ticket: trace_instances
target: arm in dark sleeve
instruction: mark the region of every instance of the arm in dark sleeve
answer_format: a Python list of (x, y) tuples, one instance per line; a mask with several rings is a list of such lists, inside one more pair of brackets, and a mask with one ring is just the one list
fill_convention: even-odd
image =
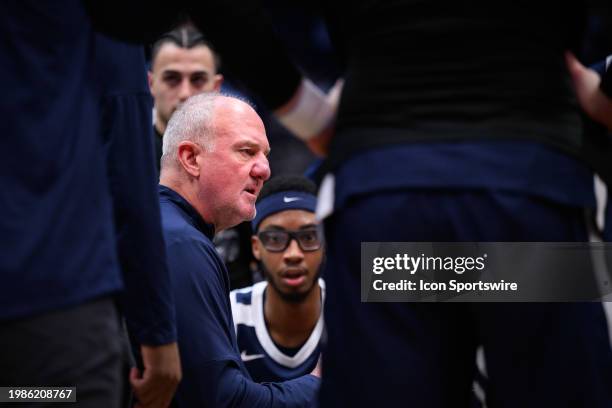
[(261, 97), (265, 104), (272, 110), (279, 108), (290, 100), (300, 85), (301, 74), (289, 58), (283, 45), (276, 35), (270, 20), (262, 8), (259, 0), (248, 0), (234, 1), (218, 0), (200, 1), (189, 1), (189, 12), (192, 19), (220, 53), (223, 65), (234, 77), (239, 79), (255, 94)]
[(610, 98), (612, 98), (612, 54), (604, 60), (590, 66), (591, 69), (598, 73), (601, 78), (600, 87), (605, 94)]
[(173, 287), (177, 304), (177, 320), (183, 377), (175, 396), (178, 407), (305, 407), (312, 406), (315, 400), (319, 382), (317, 378), (309, 375), (288, 382), (259, 384), (252, 381), (242, 363), (237, 349), (224, 270), (212, 247), (196, 241), (179, 241), (168, 245), (168, 258)]
[(125, 288), (122, 303), (131, 337), (140, 344), (153, 346), (175, 342), (176, 336), (174, 305), (167, 268), (157, 192), (156, 173), (153, 160), (151, 105), (145, 78), (143, 53), (141, 48), (116, 42), (100, 35), (96, 37), (97, 68), (99, 75), (99, 86), (103, 87), (103, 135), (107, 145), (107, 159), (109, 187), (112, 196), (116, 233), (117, 252), (124, 279)]
[[(289, 58), (270, 21), (258, 0), (227, 1), (223, 0), (180, 0), (170, 3), (164, 3), (151, 7), (145, 1), (128, 2), (113, 0), (109, 3), (90, 0), (83, 1), (96, 30), (123, 40), (142, 43), (153, 42), (157, 36), (170, 29), (187, 14), (211, 42), (222, 57), (223, 65), (233, 76), (241, 81), (255, 94), (259, 96), (270, 109), (277, 109), (289, 101), (300, 85), (301, 75)], [(148, 10), (145, 24), (134, 25), (133, 22), (141, 19), (143, 10)]]
[(117, 0), (107, 0), (102, 2), (95, 0), (81, 0), (96, 32), (103, 33), (116, 39), (138, 44), (149, 44), (154, 42), (161, 34), (174, 28), (184, 17), (184, 10), (180, 1), (164, 2), (151, 2), (147, 0), (133, 0), (129, 1)]
[[(302, 376), (296, 379), (279, 383), (255, 383), (246, 375), (235, 362), (227, 360), (215, 361), (197, 368), (198, 373), (188, 369), (184, 371), (184, 375), (177, 394), (178, 407), (199, 406), (210, 407), (313, 407), (319, 385), (319, 379), (311, 375)], [(202, 393), (209, 393), (207, 396)]]

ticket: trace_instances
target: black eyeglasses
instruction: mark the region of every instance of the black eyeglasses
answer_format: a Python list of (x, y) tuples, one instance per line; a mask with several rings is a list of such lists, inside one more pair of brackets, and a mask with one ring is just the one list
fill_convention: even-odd
[(271, 252), (282, 252), (286, 250), (290, 244), (291, 240), (295, 239), (302, 251), (307, 252), (315, 251), (321, 248), (322, 242), (320, 232), (314, 228), (312, 229), (308, 229), (295, 231), (277, 230), (268, 230), (259, 232), (257, 235), (259, 239), (267, 250)]

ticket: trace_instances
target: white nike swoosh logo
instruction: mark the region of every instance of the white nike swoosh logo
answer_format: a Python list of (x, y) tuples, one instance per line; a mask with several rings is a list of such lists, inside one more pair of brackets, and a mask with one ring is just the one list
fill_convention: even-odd
[(303, 198), (299, 197), (286, 197), (286, 195), (283, 199), (284, 202), (287, 203), (288, 203), (300, 200)]
[(245, 349), (241, 353), (241, 358), (243, 362), (246, 362), (265, 357), (263, 354), (254, 354), (248, 355)]

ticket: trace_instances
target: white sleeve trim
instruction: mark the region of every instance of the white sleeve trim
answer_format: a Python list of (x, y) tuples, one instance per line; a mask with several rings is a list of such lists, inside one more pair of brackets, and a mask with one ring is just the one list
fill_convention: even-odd
[(241, 324), (249, 326), (253, 326), (252, 308), (252, 304), (248, 305), (237, 302), (237, 293), (240, 292), (242, 293), (251, 290), (251, 287), (250, 287), (239, 290), (235, 290), (230, 293), (230, 302), (234, 326), (235, 330), (237, 334), (237, 325)]

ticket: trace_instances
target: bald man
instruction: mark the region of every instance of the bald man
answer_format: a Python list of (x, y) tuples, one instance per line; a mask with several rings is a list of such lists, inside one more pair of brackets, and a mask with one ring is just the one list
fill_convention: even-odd
[(252, 381), (241, 359), (236, 340), (229, 298), (229, 283), (227, 271), (212, 242), (214, 233), (255, 217), (255, 200), (270, 172), (267, 156), (270, 150), (263, 123), (252, 108), (241, 100), (212, 93), (206, 93), (191, 97), (175, 113), (168, 124), (164, 139), (160, 185), (160, 203), (163, 228), (173, 289), (176, 300), (178, 338), (184, 375), (175, 398), (178, 407), (298, 407), (309, 406), (314, 402), (319, 380), (311, 375), (282, 383), (258, 384)]

